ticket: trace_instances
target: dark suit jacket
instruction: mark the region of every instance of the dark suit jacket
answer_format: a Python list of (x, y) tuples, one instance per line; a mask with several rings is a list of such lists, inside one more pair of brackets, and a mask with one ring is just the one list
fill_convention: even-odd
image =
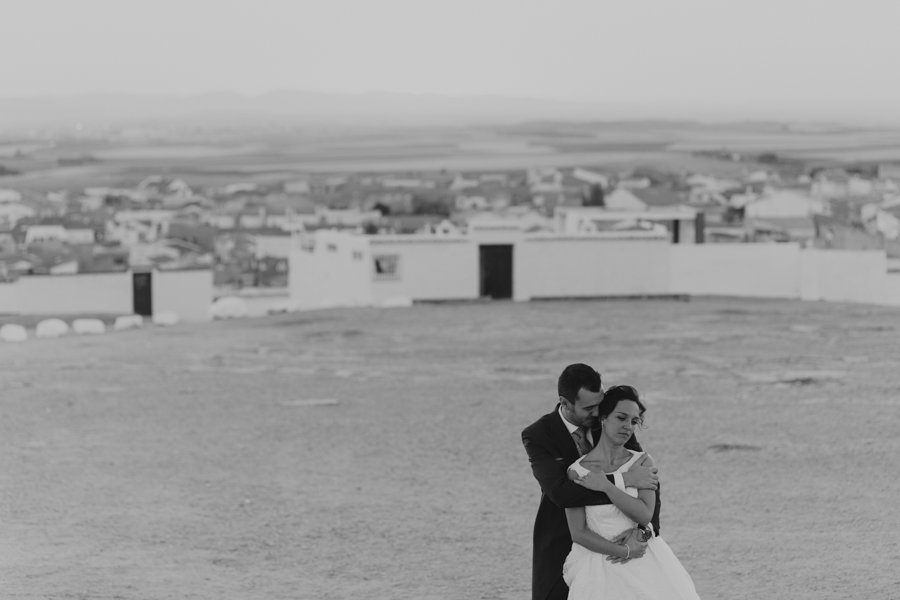
[[(534, 527), (532, 600), (544, 600), (562, 575), (562, 566), (571, 549), (572, 543), (565, 514), (565, 508), (607, 504), (611, 503), (607, 495), (581, 486), (568, 479), (567, 469), (580, 455), (574, 440), (562, 420), (558, 405), (556, 410), (540, 418), (522, 432), (522, 438), (534, 475), (541, 487), (542, 495)], [(655, 531), (659, 532), (659, 490), (652, 522)], [(634, 436), (624, 445), (629, 449), (640, 451), (641, 447)], [(591, 432), (595, 443), (600, 439), (599, 427)]]

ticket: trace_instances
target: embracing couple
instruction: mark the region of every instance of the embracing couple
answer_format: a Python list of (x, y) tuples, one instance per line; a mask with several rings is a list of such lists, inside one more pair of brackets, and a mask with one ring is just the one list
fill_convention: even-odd
[(558, 379), (559, 404), (556, 409), (526, 428), (521, 435), (535, 476), (543, 491), (534, 529), (532, 600), (593, 600), (610, 599), (699, 600), (691, 578), (660, 535), (659, 512), (660, 506), (657, 470), (634, 436), (634, 430), (642, 424), (645, 408), (635, 388), (621, 385), (602, 390), (600, 373), (585, 364), (568, 365)]

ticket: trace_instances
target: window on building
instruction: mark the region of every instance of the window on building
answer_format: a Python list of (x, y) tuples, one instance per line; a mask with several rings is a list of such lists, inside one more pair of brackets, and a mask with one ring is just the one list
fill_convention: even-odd
[(374, 280), (381, 280), (400, 279), (399, 259), (399, 255), (379, 255), (373, 256), (374, 272)]

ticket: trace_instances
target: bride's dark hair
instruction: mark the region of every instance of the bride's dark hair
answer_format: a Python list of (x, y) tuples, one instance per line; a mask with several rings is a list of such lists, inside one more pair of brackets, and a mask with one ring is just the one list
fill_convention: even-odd
[(637, 391), (634, 387), (626, 385), (617, 385), (611, 387), (605, 391), (603, 399), (598, 407), (599, 419), (604, 419), (610, 415), (620, 401), (633, 401), (638, 405), (641, 422), (643, 426), (643, 418), (646, 408), (640, 399)]

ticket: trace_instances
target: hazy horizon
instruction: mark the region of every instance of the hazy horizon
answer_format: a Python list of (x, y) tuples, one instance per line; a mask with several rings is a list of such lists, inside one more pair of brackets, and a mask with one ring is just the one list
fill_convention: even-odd
[(108, 92), (0, 97), (0, 127), (15, 128), (45, 125), (56, 126), (128, 126), (163, 119), (184, 123), (195, 119), (197, 124), (229, 122), (234, 125), (251, 124), (255, 122), (330, 122), (346, 120), (362, 124), (378, 122), (417, 125), (440, 124), (519, 123), (532, 121), (589, 122), (688, 122), (702, 124), (776, 123), (833, 127), (897, 127), (900, 119), (880, 118), (870, 112), (853, 118), (805, 109), (793, 113), (785, 110), (760, 110), (744, 111), (728, 106), (700, 106), (669, 104), (592, 102), (496, 94), (450, 94), (377, 91), (341, 93), (283, 89), (257, 94), (223, 91), (190, 94), (164, 93)]
[(192, 97), (219, 94), (262, 95), (287, 89), (326, 94), (420, 94), (467, 99), (487, 96), (616, 108), (624, 118), (866, 122), (900, 123), (900, 82), (891, 77), (893, 57), (900, 55), (900, 38), (894, 31), (900, 8), (893, 0), (815, 1), (728, 3), (712, 0), (672, 3), (661, 0), (616, 4), (573, 0), (562, 3), (522, 0), (419, 2), (411, 0), (285, 2), (140, 0), (124, 3), (109, 0), (13, 2), (7, 4), (0, 28), (0, 52), (8, 58), (0, 85), (0, 99), (19, 99), (114, 94)]

